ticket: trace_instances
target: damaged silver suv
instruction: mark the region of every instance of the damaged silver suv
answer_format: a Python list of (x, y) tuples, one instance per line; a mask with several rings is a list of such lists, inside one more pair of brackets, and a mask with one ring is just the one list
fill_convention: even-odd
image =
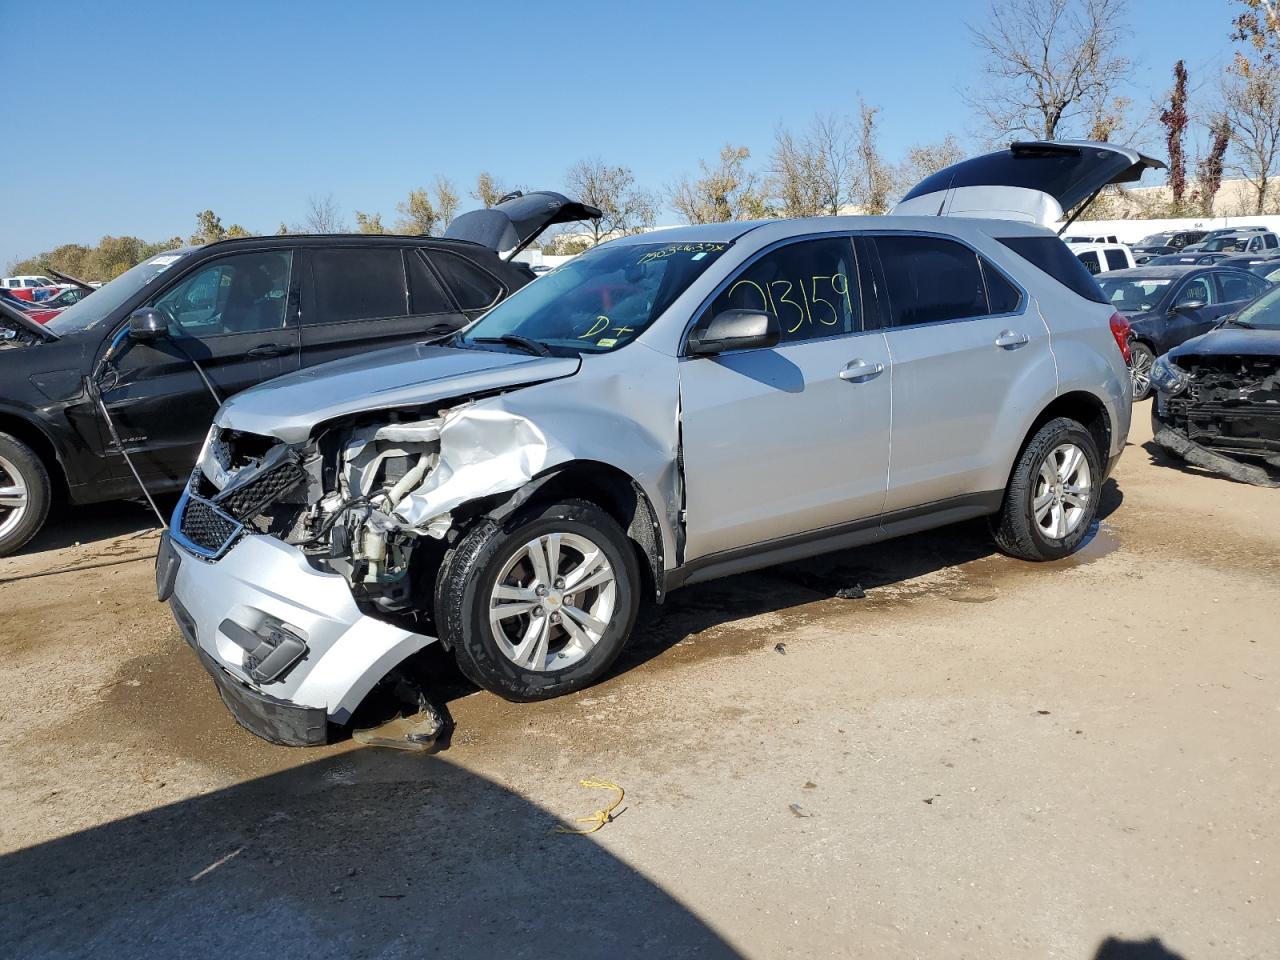
[[(220, 409), (157, 560), (157, 587), (239, 721), (265, 739), (288, 744), (322, 743), (399, 664), (438, 639), (474, 682), (510, 700), (537, 700), (581, 688), (607, 672), (629, 637), (640, 599), (708, 579), (988, 514), (1000, 549), (1027, 560), (1057, 559), (1075, 550), (1090, 531), (1103, 482), (1124, 446), (1131, 416), (1126, 327), (1080, 263), (1046, 227), (1108, 183), (1135, 180), (1156, 161), (1105, 143), (1030, 143), (963, 162), (919, 184), (890, 216), (709, 224), (616, 240), (594, 249), (526, 287), (448, 340), (324, 364), (237, 395)], [(475, 232), (502, 233), (501, 210), (476, 212)]]

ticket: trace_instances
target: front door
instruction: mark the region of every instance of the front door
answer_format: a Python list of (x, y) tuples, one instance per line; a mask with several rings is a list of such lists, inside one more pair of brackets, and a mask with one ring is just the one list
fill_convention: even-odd
[[(148, 304), (166, 311), (172, 321), (168, 337), (150, 342), (132, 341), (125, 336), (117, 347), (117, 357), (102, 377), (102, 395), (120, 439), (144, 478), (154, 479), (157, 490), (180, 485), (187, 479), (220, 401), (256, 384), (298, 369), (298, 331), (286, 321), (296, 305), (292, 250), (275, 249), (230, 255), (202, 263)], [(117, 459), (112, 471), (121, 476), (127, 467)], [(219, 396), (216, 401), (203, 377), (207, 377)]]
[(1005, 433), (1005, 424), (1029, 422), (1034, 413), (1029, 406), (1056, 391), (1056, 367), (1050, 351), (1048, 331), (1034, 304), (995, 267), (969, 247), (946, 237), (900, 234), (877, 237), (888, 346), (892, 362), (892, 443), (885, 512), (923, 506), (962, 496), (989, 493), (1004, 487), (1005, 477), (993, 478), (999, 464), (1007, 474), (1009, 437)]
[(683, 466), (686, 495), (686, 562), (717, 553), (863, 519), (873, 522), (882, 510), (889, 449), (890, 377), (884, 335), (864, 328), (853, 243), (846, 236), (797, 241), (760, 255), (728, 281), (698, 322), (700, 327), (724, 309), (761, 309), (778, 317), (783, 333), (777, 347), (729, 352), (713, 357), (685, 357), (680, 364)]

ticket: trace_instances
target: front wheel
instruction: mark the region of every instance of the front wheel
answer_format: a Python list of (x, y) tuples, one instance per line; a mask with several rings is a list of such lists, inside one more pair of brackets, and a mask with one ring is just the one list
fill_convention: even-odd
[(1057, 418), (1043, 425), (1026, 445), (1015, 466), (1000, 511), (993, 525), (993, 534), (1000, 549), (1010, 556), (1033, 561), (1060, 559), (1075, 551), (1085, 538), (1097, 514), (1103, 476), (1100, 458), (1093, 436), (1076, 421), (1066, 418)]
[(443, 640), (452, 646), (461, 671), (472, 681), (510, 701), (546, 700), (583, 687), (598, 679), (617, 659), (634, 625), (640, 590), (640, 570), (634, 549), (614, 519), (594, 504), (576, 500), (528, 508), (503, 526), (486, 520), (471, 530), (444, 559), (436, 584), (436, 620)]
[(1137, 402), (1147, 399), (1151, 393), (1151, 376), (1156, 358), (1152, 349), (1145, 344), (1135, 341), (1130, 344), (1131, 365), (1130, 369), (1133, 391), (1133, 401)]

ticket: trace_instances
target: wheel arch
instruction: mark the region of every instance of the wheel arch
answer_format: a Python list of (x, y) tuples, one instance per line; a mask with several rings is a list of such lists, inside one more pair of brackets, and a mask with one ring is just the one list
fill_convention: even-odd
[(57, 447), (52, 439), (41, 427), (24, 417), (6, 410), (0, 410), (0, 433), (6, 433), (25, 444), (35, 452), (48, 472), (56, 497), (65, 498), (68, 492), (68, 481), (64, 465)]
[[(1063, 394), (1055, 398), (1043, 408), (1028, 428), (1018, 448), (1018, 457), (1045, 423), (1060, 417), (1065, 417), (1080, 423), (1093, 437), (1104, 465), (1109, 461), (1113, 427), (1107, 407), (1098, 396), (1087, 391), (1078, 390)], [(1009, 477), (1011, 480), (1017, 461), (1016, 456), (1015, 463), (1010, 469)]]
[(654, 507), (643, 487), (631, 476), (617, 467), (600, 461), (581, 459), (561, 463), (543, 472), (484, 511), (484, 517), (501, 522), (526, 505), (570, 498), (586, 499), (605, 510), (621, 527), (637, 552), (642, 574), (647, 580), (642, 589), (649, 590), (658, 602), (662, 602), (665, 562), (662, 535)]

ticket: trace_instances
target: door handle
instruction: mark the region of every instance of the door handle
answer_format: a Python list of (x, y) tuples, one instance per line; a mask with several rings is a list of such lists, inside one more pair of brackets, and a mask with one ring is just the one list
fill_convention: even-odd
[(290, 351), (289, 345), (279, 344), (264, 344), (249, 349), (245, 355), (256, 358), (270, 358), (280, 356)]
[(995, 341), (995, 345), (1002, 348), (1011, 350), (1026, 344), (1029, 342), (1029, 336), (1025, 334), (1006, 329), (1002, 331)]
[(884, 368), (883, 363), (868, 361), (858, 357), (846, 364), (839, 374), (840, 378), (849, 382), (860, 383), (873, 379), (883, 372)]

